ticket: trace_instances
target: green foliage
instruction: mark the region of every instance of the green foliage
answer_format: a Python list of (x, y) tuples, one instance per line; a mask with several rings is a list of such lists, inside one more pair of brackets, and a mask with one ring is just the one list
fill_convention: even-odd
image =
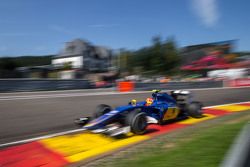
[(119, 66), (121, 71), (127, 71), (127, 68), (132, 67), (127, 65), (132, 62), (130, 62), (130, 58), (132, 53), (129, 51), (123, 49), (121, 50), (120, 51), (120, 55), (118, 57), (118, 63), (119, 61), (118, 66)]
[(25, 67), (38, 66), (47, 65), (51, 64), (51, 60), (53, 55), (50, 55), (46, 56), (30, 56), (12, 57), (4, 57), (0, 58), (0, 78), (18, 78), (22, 77), (21, 73), (16, 70), (16, 68), (21, 67)]
[(11, 70), (9, 71), (14, 70), (17, 66), (18, 68), (18, 63), (11, 58), (1, 58), (0, 61), (0, 69), (7, 70)]
[(18, 67), (36, 66), (46, 65), (51, 64), (51, 60), (53, 55), (50, 55), (46, 56), (30, 56), (12, 57), (6, 57), (0, 58), (0, 69), (7, 70), (13, 70)]
[(63, 70), (71, 70), (72, 68), (72, 63), (71, 62), (67, 62), (63, 64)]
[(179, 64), (180, 60), (180, 59), (177, 48), (175, 42), (172, 38), (167, 39), (166, 41), (162, 41), (160, 36), (155, 36), (157, 37), (153, 37), (151, 46), (142, 48), (136, 51), (128, 51), (122, 50), (119, 55), (120, 59), (120, 66), (119, 66), (122, 71), (126, 71), (125, 70), (131, 74), (137, 74), (141, 72), (145, 73), (146, 74), (171, 74), (175, 73)]
[(250, 55), (250, 52), (248, 51), (244, 51), (240, 52), (235, 52), (233, 53), (239, 56), (243, 56)]

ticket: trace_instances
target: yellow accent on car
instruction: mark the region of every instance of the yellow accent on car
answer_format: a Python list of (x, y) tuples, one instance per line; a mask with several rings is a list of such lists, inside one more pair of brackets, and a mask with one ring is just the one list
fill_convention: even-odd
[(165, 114), (164, 115), (163, 119), (164, 121), (167, 120), (173, 119), (177, 117), (180, 111), (179, 108), (175, 107), (169, 107)]

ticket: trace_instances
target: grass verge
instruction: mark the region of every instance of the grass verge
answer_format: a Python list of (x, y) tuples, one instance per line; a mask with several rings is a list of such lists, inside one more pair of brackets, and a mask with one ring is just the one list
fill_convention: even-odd
[(234, 139), (240, 131), (244, 124), (250, 120), (250, 115), (248, 111), (243, 113), (234, 114), (219, 118), (192, 126), (184, 129), (179, 132), (171, 134), (172, 133), (168, 134), (158, 137), (132, 149), (125, 150), (123, 153), (117, 156), (113, 154), (113, 157), (107, 159), (102, 162), (94, 164), (88, 164), (91, 166), (98, 166), (102, 164), (101, 166), (128, 167), (141, 167), (139, 166), (148, 167), (171, 167), (175, 166), (182, 167), (187, 166), (198, 167), (203, 166), (210, 167), (214, 167), (219, 165)]

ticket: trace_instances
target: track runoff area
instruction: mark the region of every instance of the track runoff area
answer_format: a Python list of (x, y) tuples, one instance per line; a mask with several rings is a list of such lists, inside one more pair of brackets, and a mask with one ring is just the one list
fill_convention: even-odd
[(250, 110), (250, 101), (247, 102), (235, 103), (204, 107), (203, 111), (204, 113), (204, 117), (197, 119), (193, 118), (189, 118), (185, 120), (170, 124), (164, 125), (149, 125), (145, 135), (138, 135), (128, 134), (123, 138), (119, 139), (110, 137), (100, 134), (81, 132), (81, 129), (69, 132), (64, 132), (21, 141), (3, 144), (1, 144), (0, 153), (0, 166), (12, 167), (13, 166), (40, 166), (44, 165), (53, 167), (69, 165), (82, 161), (87, 161), (102, 156), (143, 141), (151, 139), (159, 135), (165, 134), (175, 130), (196, 124), (207, 120), (212, 119), (237, 112), (246, 112)]

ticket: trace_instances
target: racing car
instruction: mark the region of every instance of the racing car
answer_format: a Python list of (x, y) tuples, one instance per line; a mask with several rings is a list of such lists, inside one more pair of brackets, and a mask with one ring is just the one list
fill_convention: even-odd
[(202, 103), (197, 101), (193, 101), (193, 97), (191, 92), (182, 90), (176, 90), (169, 93), (163, 93), (159, 90), (154, 90), (151, 97), (148, 98), (144, 101), (138, 102), (134, 99), (130, 101), (127, 105), (117, 107), (113, 110), (109, 105), (103, 104), (98, 105), (94, 113), (93, 117), (85, 117), (76, 119), (75, 122), (78, 126), (80, 126), (84, 129), (90, 131), (94, 133), (101, 133), (106, 134), (112, 136), (116, 136), (124, 134), (131, 132), (137, 135), (145, 134), (146, 129), (149, 124), (159, 124), (161, 125), (172, 121), (176, 121), (188, 118), (190, 116), (196, 118), (202, 117)]

